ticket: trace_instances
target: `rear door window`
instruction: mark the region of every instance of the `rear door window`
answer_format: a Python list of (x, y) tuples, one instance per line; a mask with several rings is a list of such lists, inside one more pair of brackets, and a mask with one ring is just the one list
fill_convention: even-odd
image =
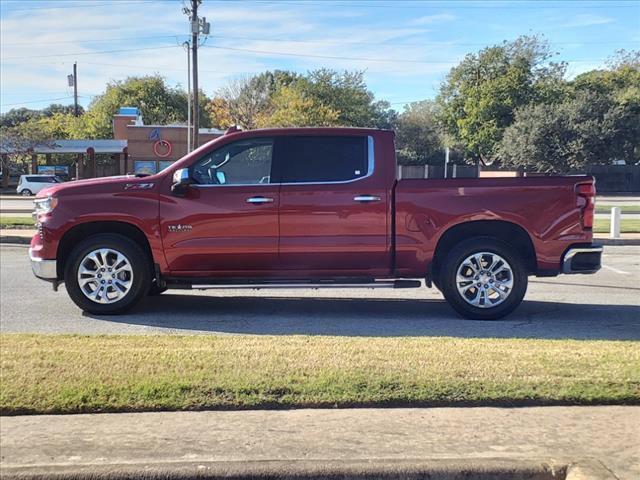
[(364, 136), (289, 136), (291, 137), (279, 137), (276, 152), (278, 162), (280, 181), (284, 183), (319, 183), (351, 181), (367, 176), (369, 172), (368, 163), (368, 138)]

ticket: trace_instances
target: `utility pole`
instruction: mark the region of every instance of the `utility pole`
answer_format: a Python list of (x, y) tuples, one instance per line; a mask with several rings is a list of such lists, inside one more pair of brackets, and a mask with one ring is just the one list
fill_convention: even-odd
[(192, 6), (191, 10), (192, 52), (193, 89), (193, 137), (192, 144), (193, 148), (198, 148), (199, 144), (198, 138), (199, 134), (199, 121), (198, 68), (198, 60), (197, 51), (199, 39), (200, 27), (199, 20), (197, 14), (197, 10), (201, 0), (191, 0)]
[(186, 40), (183, 44), (186, 50), (187, 54), (187, 63), (188, 71), (187, 78), (188, 96), (187, 129), (187, 153), (190, 153), (192, 150), (192, 120), (192, 112), (191, 89), (191, 55), (190, 42)]
[(77, 62), (74, 62), (73, 67), (73, 71), (72, 78), (68, 79), (70, 84), (72, 82), (74, 90), (74, 116), (78, 117), (79, 113), (78, 106), (78, 101), (77, 78)]
[(199, 145), (198, 137), (199, 133), (199, 97), (198, 70), (198, 58), (199, 36), (201, 32), (205, 36), (210, 34), (210, 25), (203, 16), (203, 19), (198, 18), (198, 8), (203, 0), (190, 0), (190, 7), (184, 7), (183, 12), (189, 16), (191, 31), (191, 53), (192, 87), (193, 91), (192, 108), (192, 138), (191, 145), (195, 150)]

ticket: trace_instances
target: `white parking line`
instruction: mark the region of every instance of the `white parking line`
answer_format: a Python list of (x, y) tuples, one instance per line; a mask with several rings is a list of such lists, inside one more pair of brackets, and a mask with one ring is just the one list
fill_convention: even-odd
[(625, 275), (632, 275), (630, 274), (632, 273), (621, 270), (615, 268), (607, 265), (602, 265), (602, 267), (614, 272), (617, 273)]

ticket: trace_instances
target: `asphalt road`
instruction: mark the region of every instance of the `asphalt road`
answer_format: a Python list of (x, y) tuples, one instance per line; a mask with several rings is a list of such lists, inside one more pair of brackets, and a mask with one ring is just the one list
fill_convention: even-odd
[(7, 196), (3, 196), (0, 200), (0, 213), (7, 214), (28, 214), (33, 211), (34, 206), (33, 203), (33, 197), (26, 197), (24, 198), (16, 196), (12, 198), (8, 198)]
[(562, 276), (555, 278), (531, 278), (528, 293), (522, 306), (506, 319), (492, 322), (472, 321), (459, 318), (447, 305), (435, 289), (377, 290), (342, 289), (322, 290), (264, 290), (170, 291), (160, 296), (147, 298), (129, 314), (120, 316), (92, 316), (82, 313), (69, 299), (63, 287), (55, 294), (48, 283), (33, 278), (27, 257), (27, 247), (2, 244), (0, 250), (0, 332), (19, 332), (106, 334), (242, 334), (275, 335), (298, 334), (350, 336), (438, 336), (603, 339), (640, 339), (640, 246), (606, 246), (603, 269), (595, 275)]

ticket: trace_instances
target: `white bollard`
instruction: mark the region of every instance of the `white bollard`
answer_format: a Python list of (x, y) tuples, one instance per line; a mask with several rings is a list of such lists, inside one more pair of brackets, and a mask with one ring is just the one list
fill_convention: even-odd
[(621, 211), (620, 207), (612, 207), (611, 210), (610, 233), (610, 238), (615, 239), (620, 238), (621, 224)]

